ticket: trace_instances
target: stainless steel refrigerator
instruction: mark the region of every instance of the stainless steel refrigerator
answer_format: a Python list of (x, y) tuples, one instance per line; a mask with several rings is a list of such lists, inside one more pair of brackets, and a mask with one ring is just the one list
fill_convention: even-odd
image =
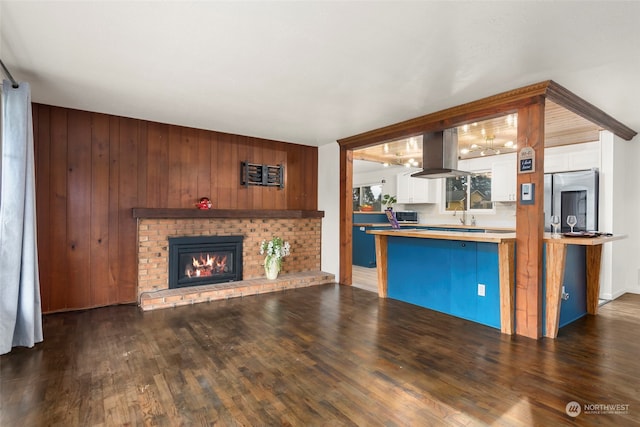
[(552, 215), (559, 215), (561, 223), (561, 232), (569, 232), (570, 228), (566, 221), (568, 215), (575, 215), (578, 221), (573, 231), (598, 231), (598, 198), (599, 178), (597, 169), (590, 170), (544, 174), (544, 201), (545, 231), (551, 231), (550, 219)]

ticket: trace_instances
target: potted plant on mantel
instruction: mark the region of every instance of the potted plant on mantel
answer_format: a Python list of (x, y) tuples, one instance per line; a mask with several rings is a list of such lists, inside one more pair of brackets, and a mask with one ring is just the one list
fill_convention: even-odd
[(385, 207), (385, 210), (392, 210), (392, 205), (396, 203), (398, 199), (394, 196), (388, 194), (384, 194), (382, 198), (382, 203)]

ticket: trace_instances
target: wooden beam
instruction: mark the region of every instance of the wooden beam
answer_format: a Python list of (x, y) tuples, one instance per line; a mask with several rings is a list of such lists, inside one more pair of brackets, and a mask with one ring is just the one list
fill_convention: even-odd
[(552, 101), (596, 124), (610, 131), (616, 135), (628, 141), (638, 133), (612, 117), (600, 109), (579, 97), (560, 85), (550, 80), (546, 90), (546, 98)]
[[(518, 201), (516, 207), (516, 260), (516, 333), (527, 337), (536, 339), (540, 338), (542, 331), (542, 252), (544, 229), (543, 205), (544, 201), (544, 98), (540, 96), (537, 103), (518, 110), (518, 137), (517, 144), (520, 151), (524, 147), (531, 147), (535, 154), (535, 172), (529, 173), (517, 174)], [(532, 183), (535, 187), (534, 205), (523, 205), (519, 194), (521, 186), (526, 183)]]
[(513, 112), (528, 105), (538, 97), (543, 96), (610, 131), (627, 141), (631, 139), (638, 133), (578, 96), (551, 80), (547, 80), (464, 104), (404, 121), (338, 140), (341, 147), (352, 149), (362, 148), (396, 139), (418, 135), (422, 133), (442, 130), (481, 120), (489, 119)]
[(352, 150), (340, 148), (340, 262), (339, 283), (345, 285), (352, 285), (352, 237), (353, 215), (352, 190), (353, 184), (353, 154)]
[(521, 107), (528, 105), (532, 102), (532, 97), (544, 94), (548, 82), (544, 82), (496, 95), (476, 101), (450, 108), (360, 134), (338, 140), (339, 145), (343, 148), (355, 149), (377, 144), (395, 139), (419, 135), (427, 132), (440, 131), (473, 122), (497, 117), (517, 111)]

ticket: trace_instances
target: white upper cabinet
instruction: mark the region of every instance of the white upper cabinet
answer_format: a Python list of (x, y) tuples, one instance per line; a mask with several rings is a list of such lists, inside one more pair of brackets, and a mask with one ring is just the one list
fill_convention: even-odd
[(514, 202), (517, 200), (516, 195), (516, 183), (517, 179), (516, 172), (516, 160), (515, 155), (509, 157), (492, 163), (491, 172), (492, 170), (491, 187), (491, 200), (495, 202)]
[(597, 149), (587, 149), (578, 151), (573, 154), (569, 155), (569, 164), (568, 170), (582, 170), (596, 168), (600, 168), (600, 150), (598, 145)]
[(437, 203), (437, 187), (441, 180), (441, 179), (414, 178), (410, 175), (418, 170), (412, 170), (397, 175), (397, 203), (409, 204), (428, 203)]
[(591, 169), (594, 168), (600, 168), (600, 142), (591, 142), (579, 144), (545, 148), (545, 173), (550, 173)]

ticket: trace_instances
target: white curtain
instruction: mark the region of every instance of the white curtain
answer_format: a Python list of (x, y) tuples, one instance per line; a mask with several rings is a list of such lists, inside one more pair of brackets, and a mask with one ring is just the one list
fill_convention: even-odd
[(27, 83), (20, 83), (18, 88), (13, 88), (11, 82), (4, 80), (2, 90), (2, 135), (0, 181), (0, 354), (9, 353), (14, 346), (32, 347), (43, 340), (36, 233), (34, 150), (30, 88)]

